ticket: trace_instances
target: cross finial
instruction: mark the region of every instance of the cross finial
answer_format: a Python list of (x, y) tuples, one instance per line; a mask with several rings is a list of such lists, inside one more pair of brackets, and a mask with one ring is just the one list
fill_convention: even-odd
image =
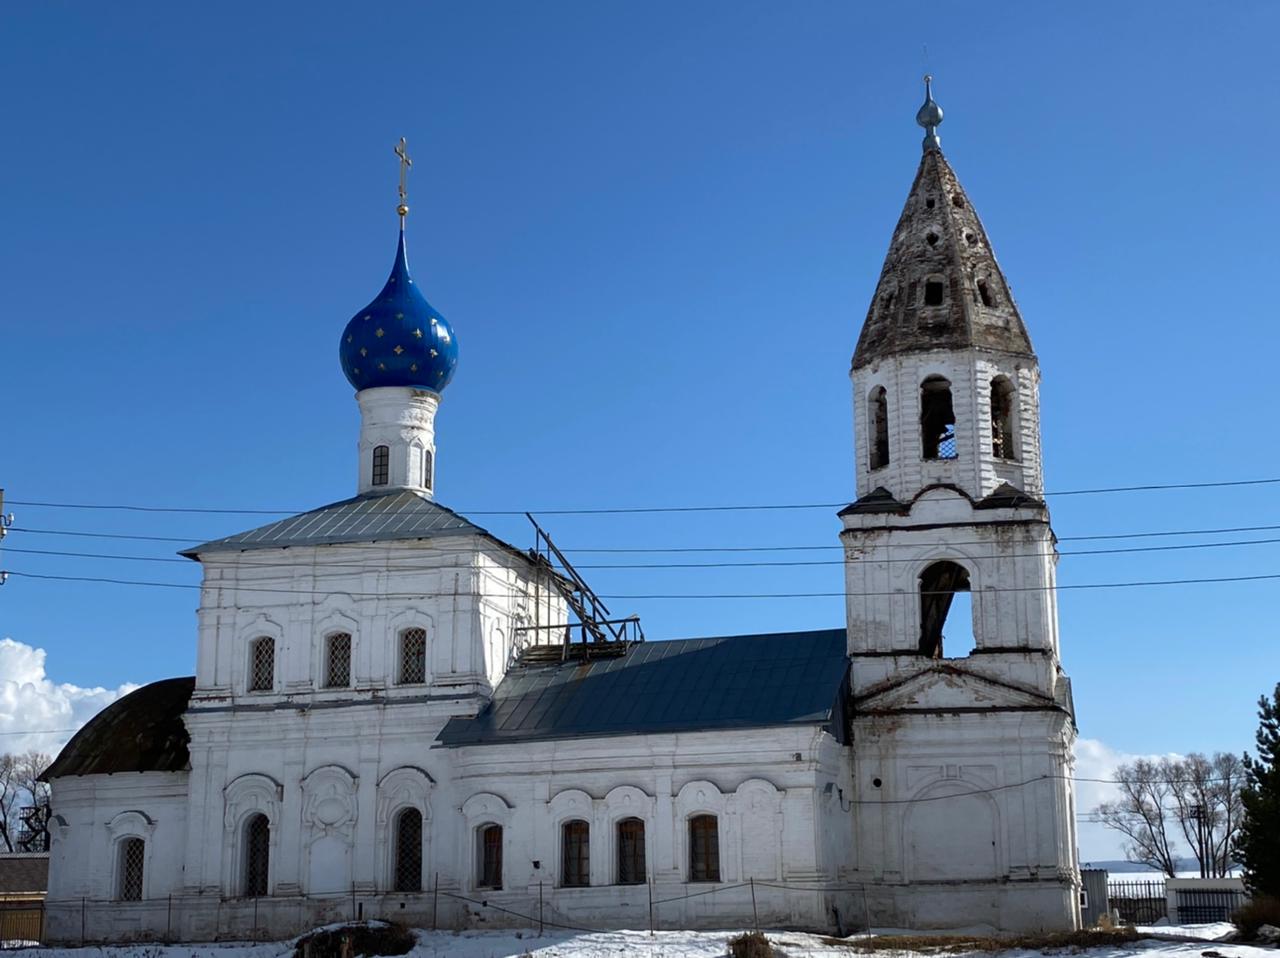
[(916, 116), (916, 122), (925, 129), (926, 133), (923, 143), (923, 148), (926, 153), (932, 150), (940, 151), (940, 140), (937, 134), (937, 127), (943, 121), (943, 111), (933, 99), (931, 89), (932, 75), (924, 75), (925, 88), (925, 99)]
[(398, 194), (400, 202), (397, 209), (403, 227), (404, 219), (409, 210), (407, 203), (407, 174), (412, 165), (412, 161), (407, 153), (406, 139), (402, 136), (394, 151), (400, 162), (400, 170)]

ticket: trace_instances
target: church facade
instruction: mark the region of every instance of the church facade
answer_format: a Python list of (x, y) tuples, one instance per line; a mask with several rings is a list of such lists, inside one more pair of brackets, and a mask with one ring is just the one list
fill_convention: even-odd
[[(858, 497), (840, 513), (847, 582), (846, 626), (823, 631), (659, 641), (592, 616), (586, 584), (539, 552), (518, 550), (435, 501), (435, 413), (459, 358), (453, 330), (412, 281), (402, 235), (385, 289), (343, 331), (339, 355), (361, 411), (356, 496), (183, 552), (203, 566), (195, 676), (152, 683), (114, 703), (77, 733), (46, 774), (54, 793), (47, 927), (50, 941), (282, 937), (324, 922), (364, 917), (446, 926), (726, 927), (754, 922), (846, 932), (860, 926), (1066, 929), (1080, 924), (1072, 763), (1075, 717), (1058, 650), (1054, 538), (1043, 498), (1035, 353), (981, 224), (938, 144), (939, 110), (929, 94), (917, 118), (926, 131), (922, 161), (894, 235), (852, 363)], [(968, 592), (976, 648), (944, 649), (943, 623), (957, 594)]]

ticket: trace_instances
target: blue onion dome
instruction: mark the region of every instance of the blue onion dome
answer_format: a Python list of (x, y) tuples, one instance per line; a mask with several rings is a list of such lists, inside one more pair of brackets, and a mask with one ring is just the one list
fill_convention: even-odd
[(404, 233), (401, 229), (394, 266), (385, 286), (376, 298), (350, 320), (343, 333), (340, 348), (341, 365), (348, 381), (358, 390), (374, 387), (398, 386), (430, 390), (438, 393), (450, 382), (457, 364), (457, 341), (447, 320), (430, 305), (409, 274)]

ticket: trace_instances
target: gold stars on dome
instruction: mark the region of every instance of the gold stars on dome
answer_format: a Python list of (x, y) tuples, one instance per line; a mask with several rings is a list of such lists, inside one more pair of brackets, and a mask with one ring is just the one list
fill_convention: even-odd
[(436, 358), (438, 355), (438, 351), (434, 348), (430, 348), (430, 354), (432, 358)]
[(400, 312), (399, 312), (395, 314), (395, 318), (398, 320), (402, 320), (405, 318), (404, 313)]
[(362, 317), (363, 321), (368, 321), (372, 319), (371, 314), (367, 314)]
[(367, 357), (367, 348), (361, 347), (359, 351), (362, 357)]
[(346, 338), (347, 343), (349, 344), (353, 342), (353, 336), (352, 334), (348, 334)]
[(419, 328), (413, 330), (412, 334), (415, 338), (420, 339), (422, 338), (423, 334), (422, 330)]
[(398, 344), (394, 347), (393, 352), (398, 356), (404, 352), (404, 348)]
[(375, 337), (381, 338), (385, 335), (385, 331), (380, 327), (375, 330)]
[(381, 371), (385, 371), (386, 367), (384, 363), (380, 362), (376, 365), (378, 365), (378, 369)]
[(416, 373), (418, 370), (418, 366), (416, 363), (412, 363), (410, 367), (410, 371)]

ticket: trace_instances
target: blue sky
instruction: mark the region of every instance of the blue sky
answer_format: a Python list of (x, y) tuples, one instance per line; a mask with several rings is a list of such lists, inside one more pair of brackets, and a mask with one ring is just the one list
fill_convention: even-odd
[[(0, 17), (0, 124), (6, 145), (0, 188), (0, 271), (5, 439), (0, 478), (10, 500), (301, 510), (354, 492), (357, 411), (337, 361), (338, 333), (384, 282), (395, 244), (395, 141), (406, 135), (413, 158), (409, 244), (416, 279), (460, 339), (460, 364), (438, 418), (438, 497), (463, 512), (646, 505), (842, 502), (854, 496), (848, 361), (919, 155), (918, 108), (926, 59), (943, 109), (942, 145), (984, 220), (1040, 355), (1047, 484), (1050, 491), (1280, 476), (1274, 409), (1276, 220), (1274, 44), (1280, 9), (1267, 3), (910, 4), (636, 3), (7, 5)], [(1064, 664), (1073, 677), (1082, 733), (1126, 754), (1250, 747), (1257, 697), (1280, 679), (1272, 581), (1061, 593)], [(109, 687), (193, 670), (195, 592), (12, 578), (0, 591), (0, 634), (45, 650), (54, 681)], [(258, 524), (254, 516), (113, 512), (10, 505), (18, 518), (2, 562), (13, 571), (196, 583), (195, 565), (31, 555), (20, 548), (171, 558), (181, 543), (49, 535), (48, 529), (202, 540)], [(837, 544), (838, 520), (827, 510), (545, 518), (565, 548)], [(1063, 553), (1091, 546), (1070, 536), (1280, 524), (1279, 486), (1050, 498)], [(614, 611), (640, 613), (651, 638), (841, 625), (840, 599), (614, 600)], [(724, 569), (584, 569), (601, 594), (840, 591), (841, 569), (834, 565)], [(1064, 585), (1280, 572), (1280, 547), (1269, 545), (1062, 558)], [(532, 544), (524, 519), (476, 517), (520, 546)], [(582, 566), (672, 557), (574, 554)], [(1280, 536), (1260, 533), (1156, 540), (1161, 545)]]

